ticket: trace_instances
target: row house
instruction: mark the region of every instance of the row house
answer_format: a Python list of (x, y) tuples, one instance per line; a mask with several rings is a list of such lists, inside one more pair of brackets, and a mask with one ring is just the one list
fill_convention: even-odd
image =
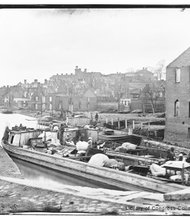
[(13, 109), (16, 108), (23, 108), (28, 106), (28, 102), (29, 100), (28, 98), (24, 96), (24, 90), (21, 86), (20, 82), (19, 84), (15, 85), (16, 86), (7, 87), (3, 95), (2, 94), (3, 100), (3, 104), (5, 107), (9, 107)]
[(56, 111), (71, 111), (69, 112), (78, 111), (95, 111), (97, 106), (97, 98), (93, 90), (92, 89), (88, 89), (81, 95), (66, 95), (61, 93), (55, 94), (54, 99), (55, 97), (55, 102), (54, 106)]

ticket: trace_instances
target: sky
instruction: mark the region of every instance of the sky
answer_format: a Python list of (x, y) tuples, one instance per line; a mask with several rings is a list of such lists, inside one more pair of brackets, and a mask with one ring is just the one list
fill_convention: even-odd
[(75, 66), (92, 71), (101, 72), (105, 74), (135, 70), (147, 67), (157, 68), (159, 62), (164, 62), (166, 66), (171, 62), (185, 50), (190, 46), (190, 30), (189, 26), (190, 16), (190, 10), (172, 9), (115, 9), (73, 9), (69, 10), (65, 9), (0, 9), (0, 86), (7, 85), (13, 85), (26, 80), (31, 83), (35, 78), (42, 82), (55, 74), (67, 74), (74, 73)]

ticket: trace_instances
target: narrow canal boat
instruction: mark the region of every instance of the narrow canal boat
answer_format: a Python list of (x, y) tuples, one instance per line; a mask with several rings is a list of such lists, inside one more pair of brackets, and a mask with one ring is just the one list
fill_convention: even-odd
[(100, 131), (98, 136), (99, 140), (106, 141), (124, 142), (128, 142), (138, 145), (141, 143), (142, 137), (138, 135), (130, 134), (126, 133), (128, 132), (118, 130), (106, 129), (102, 131)]
[(78, 160), (65, 157), (58, 155), (52, 155), (34, 148), (26, 148), (31, 140), (32, 139), (38, 138), (41, 133), (42, 135), (43, 130), (27, 129), (23, 130), (11, 130), (7, 139), (3, 137), (2, 144), (3, 148), (5, 149), (10, 156), (42, 166), (51, 169), (61, 172), (76, 176), (78, 178), (83, 178), (89, 181), (93, 181), (105, 184), (119, 188), (119, 189), (128, 190), (132, 187), (133, 189), (140, 190), (144, 190), (148, 191), (165, 193), (185, 189), (188, 187), (183, 185), (169, 182), (165, 179), (156, 179), (149, 177), (136, 174), (129, 171), (122, 171), (108, 168), (104, 167), (100, 167), (83, 162)]

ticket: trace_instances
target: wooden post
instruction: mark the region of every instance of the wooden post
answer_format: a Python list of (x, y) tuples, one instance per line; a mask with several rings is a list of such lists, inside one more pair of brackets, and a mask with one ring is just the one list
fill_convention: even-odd
[(120, 119), (118, 117), (118, 129), (120, 129)]
[(150, 122), (148, 122), (148, 130), (150, 130)]
[(182, 183), (184, 186), (185, 182), (184, 169), (184, 162), (182, 165), (181, 177), (182, 179)]
[(106, 118), (106, 125), (108, 122), (108, 118)]
[(143, 127), (143, 123), (141, 121), (140, 126), (141, 130)]
[(128, 127), (127, 123), (127, 119), (125, 119), (125, 126), (126, 130)]
[(135, 129), (135, 123), (133, 119), (133, 121), (132, 124), (133, 122), (132, 128)]
[(111, 117), (111, 121), (112, 127), (114, 124), (113, 117), (112, 119)]

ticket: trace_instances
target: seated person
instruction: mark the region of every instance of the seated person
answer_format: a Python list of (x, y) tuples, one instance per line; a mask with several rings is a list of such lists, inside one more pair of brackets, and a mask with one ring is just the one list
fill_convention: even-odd
[(71, 134), (70, 136), (68, 133), (65, 139), (65, 144), (70, 146), (74, 146), (74, 142), (72, 140)]
[(174, 149), (172, 146), (171, 149), (170, 148), (167, 152), (167, 160), (172, 161), (174, 161), (176, 158), (175, 154)]
[(184, 157), (182, 153), (180, 153), (178, 159), (180, 161), (184, 161), (185, 158)]

